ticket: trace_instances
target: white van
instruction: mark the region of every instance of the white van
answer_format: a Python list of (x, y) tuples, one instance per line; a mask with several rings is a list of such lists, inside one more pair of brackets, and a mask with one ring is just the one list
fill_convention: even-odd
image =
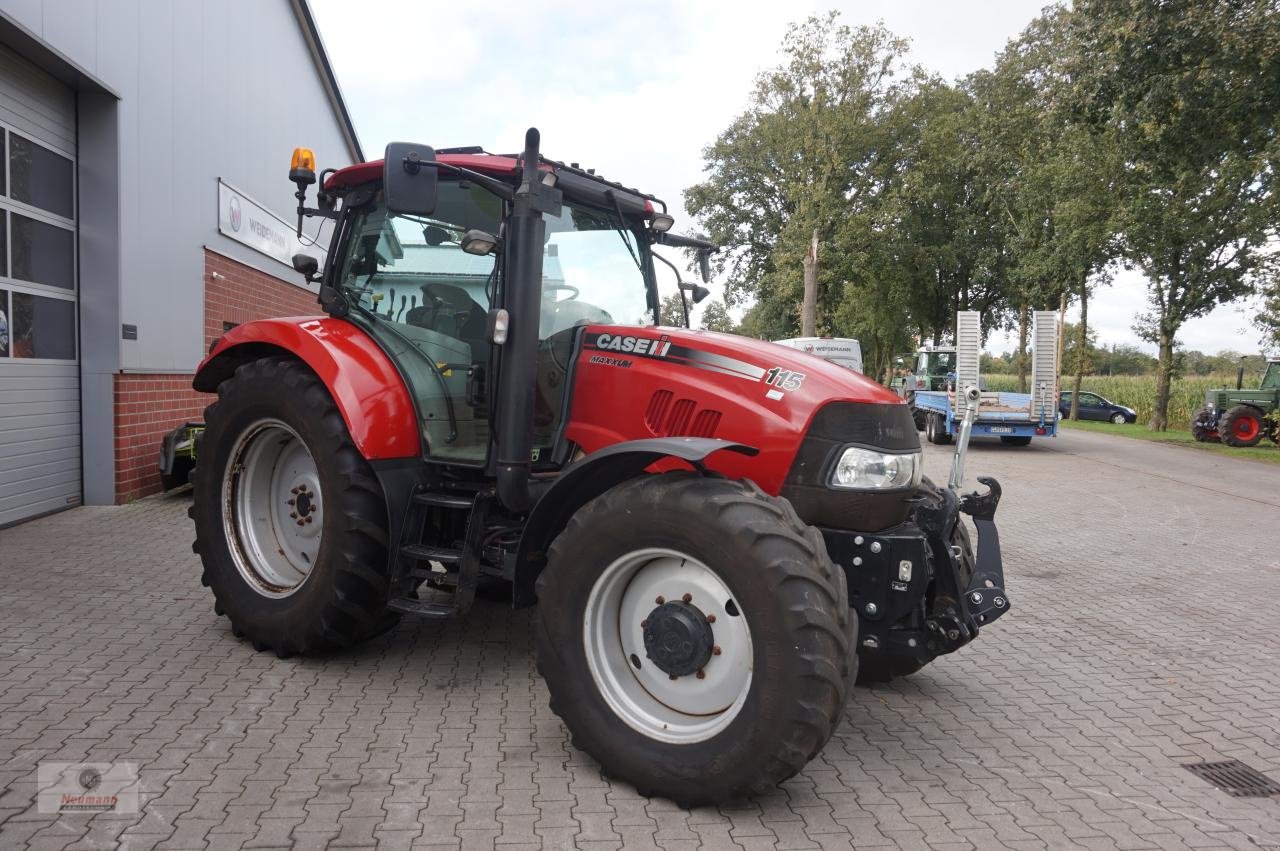
[(859, 341), (855, 339), (827, 337), (803, 337), (773, 341), (779, 344), (794, 348), (830, 361), (835, 364), (863, 373), (863, 361)]

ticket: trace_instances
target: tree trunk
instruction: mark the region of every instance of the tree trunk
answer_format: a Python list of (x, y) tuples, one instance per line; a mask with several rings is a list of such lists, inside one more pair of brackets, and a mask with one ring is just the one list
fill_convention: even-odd
[(1017, 356), (1018, 393), (1027, 393), (1027, 346), (1029, 329), (1028, 325), (1029, 307), (1025, 304), (1020, 307), (1019, 320), (1019, 338)]
[(1168, 425), (1167, 414), (1174, 361), (1173, 340), (1175, 335), (1161, 328), (1158, 340), (1158, 349), (1157, 383), (1153, 411), (1148, 427), (1151, 431), (1166, 431)]
[(801, 319), (801, 336), (808, 337), (816, 336), (816, 297), (818, 262), (818, 245), (819, 235), (817, 229), (815, 229), (802, 263), (803, 269), (804, 292)]
[(1082, 283), (1080, 292), (1081, 306), (1081, 314), (1077, 337), (1076, 350), (1074, 385), (1072, 401), (1069, 418), (1073, 421), (1078, 421), (1078, 409), (1082, 383), (1087, 357), (1087, 329), (1088, 291), (1086, 278)]

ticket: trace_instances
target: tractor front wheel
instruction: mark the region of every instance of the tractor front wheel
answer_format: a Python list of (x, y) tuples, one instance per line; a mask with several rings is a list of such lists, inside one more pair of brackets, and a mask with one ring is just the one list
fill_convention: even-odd
[(1265, 428), (1261, 412), (1249, 405), (1237, 405), (1226, 412), (1219, 421), (1218, 428), (1223, 443), (1231, 446), (1242, 447), (1251, 447), (1257, 445), (1264, 435)]
[(352, 644), (395, 623), (385, 608), (388, 591), (386, 510), (380, 485), (352, 440), (340, 412), (322, 382), (302, 363), (284, 358), (268, 358), (244, 364), (218, 388), (219, 400), (205, 410), (206, 428), (194, 480), (195, 551), (203, 562), (202, 582), (213, 590), (216, 612), (229, 617), (234, 635), (247, 638), (257, 650), (274, 650), (279, 656), (326, 651)]
[(1201, 407), (1194, 416), (1191, 422), (1191, 431), (1195, 439), (1199, 442), (1218, 442), (1220, 438), (1216, 422), (1211, 409), (1207, 407)]
[(548, 565), (537, 580), (538, 607), (535, 634), (538, 667), (550, 690), (552, 710), (564, 720), (575, 746), (594, 757), (606, 773), (632, 783), (642, 795), (666, 797), (684, 806), (719, 803), (762, 793), (800, 771), (826, 744), (840, 719), (856, 670), (856, 619), (849, 606), (844, 573), (830, 561), (820, 532), (804, 524), (787, 502), (770, 497), (751, 483), (671, 472), (633, 480), (614, 487), (579, 510), (551, 546)]

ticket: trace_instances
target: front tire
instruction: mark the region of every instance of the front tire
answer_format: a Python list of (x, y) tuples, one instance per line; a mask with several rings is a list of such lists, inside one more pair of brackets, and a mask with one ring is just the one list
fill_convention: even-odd
[(229, 617), (234, 635), (248, 638), (257, 650), (274, 650), (279, 656), (329, 651), (349, 645), (391, 626), (396, 620), (384, 610), (388, 592), (386, 509), (380, 485), (352, 440), (338, 408), (321, 381), (303, 363), (285, 358), (267, 358), (246, 363), (218, 388), (218, 401), (206, 409), (200, 464), (194, 475), (194, 502), (191, 512), (198, 533), (193, 548), (203, 562), (202, 582), (213, 590), (216, 612)]
[(1220, 442), (1220, 435), (1211, 409), (1207, 407), (1201, 407), (1194, 416), (1191, 423), (1191, 431), (1194, 438), (1199, 442)]
[(1128, 421), (1125, 415), (1122, 413), (1116, 412), (1111, 418), (1111, 423), (1118, 425), (1126, 424)]
[(538, 666), (551, 694), (551, 709), (565, 721), (575, 746), (596, 758), (606, 773), (632, 783), (642, 795), (667, 797), (686, 807), (734, 800), (761, 793), (799, 772), (826, 744), (840, 719), (856, 670), (856, 617), (849, 607), (844, 573), (830, 562), (821, 534), (801, 521), (787, 502), (769, 497), (753, 484), (684, 473), (642, 477), (616, 486), (580, 509), (551, 546), (548, 565), (538, 579), (535, 639)]

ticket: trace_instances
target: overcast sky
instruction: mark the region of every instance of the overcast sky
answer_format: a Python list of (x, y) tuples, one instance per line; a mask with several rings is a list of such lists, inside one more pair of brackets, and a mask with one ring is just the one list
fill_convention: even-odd
[[(640, 4), (579, 1), (444, 6), (398, 0), (310, 0), (367, 158), (377, 159), (388, 140), (418, 141), (441, 147), (478, 144), (495, 153), (520, 150), (526, 127), (540, 127), (544, 155), (594, 168), (604, 176), (658, 195), (675, 208), (678, 231), (692, 226), (680, 206), (682, 190), (701, 179), (701, 151), (744, 108), (756, 73), (777, 63), (779, 44), (789, 22), (835, 7), (849, 25), (877, 22), (912, 41), (912, 60), (952, 79), (993, 63), (995, 54), (1039, 12), (1041, 0), (911, 0), (844, 2), (731, 3), (724, 0), (661, 0)], [(1091, 302), (1090, 318), (1102, 343), (1138, 343), (1130, 328), (1145, 303), (1145, 284), (1137, 273), (1122, 273)], [(1227, 348), (1256, 351), (1258, 334), (1249, 324), (1251, 313), (1228, 307), (1186, 325), (1179, 338), (1187, 347), (1212, 352)], [(1014, 345), (999, 334), (987, 346), (997, 352)], [(539, 10), (531, 21), (525, 9)]]

